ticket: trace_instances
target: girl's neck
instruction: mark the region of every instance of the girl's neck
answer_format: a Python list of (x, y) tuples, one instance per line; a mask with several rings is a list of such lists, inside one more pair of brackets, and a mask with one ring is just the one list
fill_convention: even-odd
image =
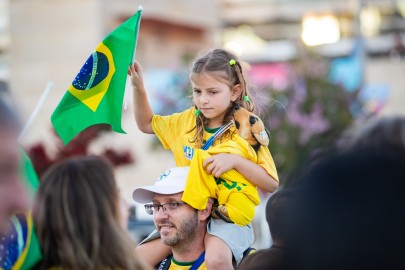
[(216, 129), (222, 126), (222, 123), (216, 122), (218, 121), (214, 122), (209, 121), (206, 127), (204, 128), (212, 129)]
[(215, 133), (220, 127), (211, 128), (207, 126), (208, 127), (204, 127), (204, 130), (209, 133)]

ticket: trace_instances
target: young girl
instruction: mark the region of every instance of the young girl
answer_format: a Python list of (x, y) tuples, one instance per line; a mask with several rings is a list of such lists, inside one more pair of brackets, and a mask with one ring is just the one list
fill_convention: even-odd
[[(134, 98), (135, 118), (140, 131), (151, 134), (156, 134), (165, 148), (173, 152), (177, 166), (190, 166), (195, 150), (200, 149), (204, 144), (219, 128), (233, 119), (233, 113), (236, 106), (241, 106), (252, 112), (254, 107), (246, 85), (241, 65), (236, 56), (225, 50), (217, 49), (208, 52), (193, 63), (190, 77), (193, 93), (193, 100), (194, 106), (182, 112), (166, 116), (154, 115), (149, 104), (143, 82), (141, 65), (136, 62), (130, 67), (129, 72), (134, 89)], [(242, 259), (244, 251), (252, 244), (254, 239), (251, 225), (241, 226), (225, 222), (221, 219), (211, 219), (205, 241), (206, 257), (206, 264), (208, 269), (233, 269), (232, 254), (237, 263)], [(205, 159), (203, 163), (207, 173), (219, 178), (224, 173), (234, 169), (256, 186), (267, 192), (272, 192), (278, 187), (278, 178), (273, 159), (267, 147), (260, 147), (257, 153), (257, 163), (236, 154), (220, 153)], [(151, 264), (155, 265), (169, 255), (170, 249), (166, 247), (157, 239), (139, 246), (139, 251)], [(235, 127), (232, 127), (214, 142), (214, 146), (233, 139), (235, 135)]]

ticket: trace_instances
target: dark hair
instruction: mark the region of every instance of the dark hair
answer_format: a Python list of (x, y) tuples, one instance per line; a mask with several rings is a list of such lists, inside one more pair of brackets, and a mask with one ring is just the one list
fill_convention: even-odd
[[(204, 72), (208, 72), (215, 73), (215, 76), (219, 76), (227, 82), (231, 87), (240, 84), (242, 90), (240, 95), (225, 115), (223, 124), (229, 122), (233, 117), (235, 106), (238, 105), (252, 112), (254, 109), (254, 105), (253, 96), (249, 93), (249, 89), (247, 86), (245, 76), (243, 72), (241, 63), (238, 59), (236, 55), (229, 51), (222, 49), (215, 49), (207, 52), (200, 57), (196, 59), (192, 65), (190, 76), (190, 80), (195, 76)], [(200, 114), (196, 119), (196, 127), (189, 131), (196, 129), (196, 133), (192, 141), (195, 142), (197, 147), (201, 147), (203, 140), (204, 126), (207, 126), (207, 120), (203, 114)], [(235, 60), (234, 64), (229, 63), (231, 60)], [(249, 100), (245, 100), (245, 96), (249, 96)], [(223, 135), (226, 136), (227, 132)]]
[(288, 256), (295, 265), (292, 269), (404, 269), (405, 265), (404, 253), (405, 229), (405, 198), (402, 193), (405, 188), (405, 155), (396, 156), (384, 155), (368, 150), (355, 150), (331, 157), (317, 164), (305, 177), (291, 209), (293, 216), (293, 221), (290, 225), (286, 248), (289, 252)]
[(140, 264), (134, 253), (135, 247), (130, 238), (121, 226), (119, 220), (119, 195), (111, 165), (102, 159), (95, 157), (76, 157), (55, 165), (44, 174), (37, 195), (33, 213), (40, 244), (44, 259), (39, 269), (47, 269), (53, 266), (79, 270), (90, 269), (140, 269)]
[(279, 241), (283, 242), (285, 240), (286, 232), (286, 226), (288, 222), (287, 210), (294, 193), (294, 188), (284, 188), (279, 190), (272, 195), (271, 196), (266, 205), (266, 218), (273, 241)]
[(360, 150), (366, 150), (383, 154), (398, 155), (396, 154), (405, 153), (405, 117), (401, 116), (387, 116), (387, 117), (371, 119), (359, 128), (350, 130), (350, 132), (346, 139), (343, 140), (344, 145), (342, 147), (344, 151), (355, 149)]

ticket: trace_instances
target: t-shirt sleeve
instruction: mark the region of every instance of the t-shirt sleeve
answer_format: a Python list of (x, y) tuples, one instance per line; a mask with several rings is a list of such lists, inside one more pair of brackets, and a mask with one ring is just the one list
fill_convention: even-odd
[(275, 164), (271, 154), (268, 148), (264, 146), (262, 146), (259, 148), (258, 155), (258, 159), (257, 164), (258, 164), (264, 168), (270, 176), (272, 176), (278, 183), (279, 181), (278, 176)]
[(178, 137), (178, 124), (181, 118), (182, 113), (175, 113), (175, 114), (164, 116), (158, 115), (154, 115), (152, 119), (152, 127), (154, 131), (154, 132), (166, 150), (170, 149), (170, 144), (175, 141), (176, 137), (177, 134)]

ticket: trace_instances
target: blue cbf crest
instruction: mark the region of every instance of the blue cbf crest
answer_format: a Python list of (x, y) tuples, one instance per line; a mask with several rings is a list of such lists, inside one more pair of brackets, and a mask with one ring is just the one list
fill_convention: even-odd
[(163, 172), (159, 177), (157, 180), (157, 181), (161, 181), (166, 178), (166, 177), (170, 175), (171, 171), (170, 170), (166, 170), (168, 171)]

